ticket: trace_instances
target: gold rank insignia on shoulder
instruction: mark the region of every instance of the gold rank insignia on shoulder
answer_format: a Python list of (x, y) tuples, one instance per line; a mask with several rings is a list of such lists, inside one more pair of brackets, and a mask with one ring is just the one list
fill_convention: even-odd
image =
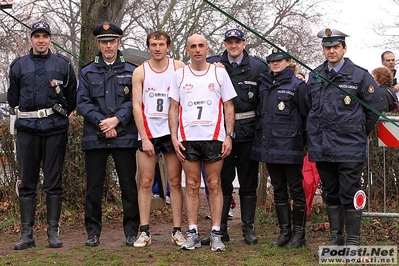
[(60, 94), (61, 90), (59, 86), (56, 86), (55, 89), (56, 94)]
[(253, 92), (248, 92), (248, 98), (251, 99), (253, 98), (254, 94)]
[(368, 92), (370, 93), (374, 93), (374, 89), (375, 90), (373, 86), (371, 84), (368, 88)]
[(278, 105), (278, 109), (281, 111), (285, 109), (285, 105), (284, 102), (281, 101)]
[(129, 88), (130, 87), (126, 86), (125, 85), (124, 90), (125, 95), (127, 95), (129, 92)]
[(347, 106), (348, 105), (351, 103), (351, 98), (347, 95), (346, 97), (345, 95), (344, 102)]

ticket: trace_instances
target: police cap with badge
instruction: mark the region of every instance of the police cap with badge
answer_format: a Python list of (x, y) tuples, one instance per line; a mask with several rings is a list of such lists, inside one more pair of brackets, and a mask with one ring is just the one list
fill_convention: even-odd
[(245, 41), (245, 39), (243, 31), (239, 29), (231, 29), (226, 31), (224, 41), (225, 41), (230, 38), (234, 38)]
[(51, 31), (50, 26), (47, 22), (43, 21), (38, 21), (33, 24), (31, 28), (31, 38), (35, 32), (39, 31), (43, 31), (47, 33), (51, 36)]
[(269, 50), (269, 55), (267, 56), (267, 60), (268, 64), (270, 62), (277, 61), (281, 60), (285, 58), (290, 58), (289, 54), (286, 51), (288, 50), (284, 47), (279, 48), (281, 49), (274, 47)]
[(115, 24), (111, 22), (106, 21), (99, 24), (95, 27), (93, 31), (93, 35), (99, 40), (97, 41), (110, 41), (119, 38), (123, 35), (123, 33), (122, 29)]
[(322, 46), (326, 47), (330, 47), (335, 46), (341, 43), (344, 43), (345, 41), (345, 37), (349, 37), (350, 36), (338, 30), (327, 28), (326, 29), (319, 31), (317, 35), (318, 38), (322, 38)]

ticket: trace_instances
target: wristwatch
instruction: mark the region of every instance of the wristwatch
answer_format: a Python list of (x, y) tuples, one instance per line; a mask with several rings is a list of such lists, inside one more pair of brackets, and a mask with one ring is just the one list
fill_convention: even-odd
[(235, 139), (236, 135), (236, 133), (234, 132), (228, 132), (227, 135), (228, 136), (232, 138), (233, 139)]

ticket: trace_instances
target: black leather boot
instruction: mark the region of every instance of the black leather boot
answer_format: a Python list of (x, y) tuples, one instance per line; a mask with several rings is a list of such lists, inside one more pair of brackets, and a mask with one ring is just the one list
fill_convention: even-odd
[[(231, 196), (223, 196), (223, 202), (222, 215), (221, 219), (220, 232), (222, 236), (221, 238), (223, 242), (226, 242), (230, 240), (228, 232), (228, 227), (227, 223), (228, 219), (228, 213), (230, 208), (231, 202)], [(210, 237), (206, 237), (201, 240), (201, 244), (204, 245), (209, 245), (210, 243)]]
[(292, 235), (291, 224), (291, 209), (289, 203), (284, 203), (282, 204), (280, 203), (275, 205), (278, 220), (280, 229), (280, 233), (276, 241), (272, 243), (272, 246), (278, 246), (282, 247), (286, 245), (289, 241), (290, 240)]
[(305, 235), (306, 213), (306, 205), (295, 205), (294, 203), (293, 210), (293, 235), (289, 242), (287, 243), (286, 248), (288, 249), (301, 247), (305, 245)]
[(47, 220), (48, 224), (47, 231), (49, 246), (51, 248), (58, 248), (62, 247), (62, 243), (59, 234), (59, 222), (61, 211), (62, 197), (60, 196), (48, 196), (46, 197), (47, 207)]
[(243, 235), (245, 243), (249, 245), (256, 244), (258, 243), (258, 239), (256, 235), (254, 226), (255, 214), (256, 208), (257, 196), (241, 196), (240, 199), (241, 219), (243, 223), (242, 228)]
[(344, 224), (344, 210), (343, 206), (327, 206), (327, 211), (330, 227), (330, 233), (331, 237), (330, 244), (332, 246), (342, 246), (346, 243), (345, 242), (343, 234)]
[(28, 198), (22, 197), (24, 198), (19, 198), (20, 203), (21, 223), (22, 228), (21, 231), (21, 235), (18, 241), (14, 246), (14, 250), (21, 250), (33, 247), (35, 247), (35, 241), (33, 237), (33, 231), (34, 219), (36, 207), (36, 198)]
[(352, 245), (353, 246), (359, 246), (360, 244), (360, 231), (362, 215), (362, 210), (348, 209), (350, 210), (345, 210), (345, 224), (347, 237), (346, 240), (346, 245), (348, 246)]
[[(327, 206), (327, 211), (330, 228), (330, 246), (342, 246), (345, 244), (345, 240), (343, 235), (344, 225), (344, 209), (342, 205), (335, 205), (331, 206)], [(315, 256), (319, 257), (321, 252), (317, 251), (316, 250)]]

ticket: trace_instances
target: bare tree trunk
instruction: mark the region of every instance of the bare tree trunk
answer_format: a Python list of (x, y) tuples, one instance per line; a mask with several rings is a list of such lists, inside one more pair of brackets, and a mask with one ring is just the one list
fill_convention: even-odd
[[(93, 30), (96, 25), (104, 21), (109, 21), (114, 23), (120, 26), (122, 19), (121, 13), (122, 14), (128, 0), (81, 0), (81, 15), (82, 13), (81, 27), (80, 57), (86, 63), (91, 62), (98, 49), (96, 43), (95, 38), (92, 33)], [(80, 69), (84, 65), (81, 61), (78, 68)]]

